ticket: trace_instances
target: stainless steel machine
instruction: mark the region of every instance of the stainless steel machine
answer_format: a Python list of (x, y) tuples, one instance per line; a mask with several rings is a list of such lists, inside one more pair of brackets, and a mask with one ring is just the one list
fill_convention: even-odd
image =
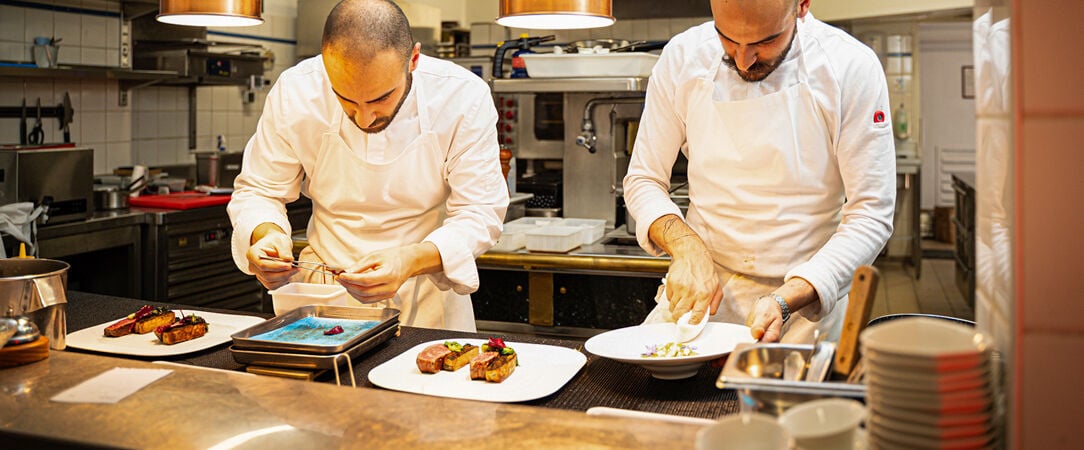
[(47, 205), (48, 209), (38, 220), (45, 225), (87, 219), (93, 212), (93, 148), (62, 148), (34, 148), (0, 149), (0, 205), (23, 202), (33, 202), (36, 206)]
[[(532, 160), (559, 161), (562, 172), (561, 215), (567, 217), (605, 219), (609, 228), (625, 223), (620, 185), (626, 172), (637, 125), (642, 111), (647, 79), (636, 77), (608, 77), (604, 78), (517, 79), (499, 79), (492, 82), (500, 116), (498, 127), (502, 144), (512, 149), (520, 167), (536, 167)], [(564, 130), (559, 136), (550, 131), (555, 128)], [(559, 107), (554, 101), (559, 96), (561, 100)]]

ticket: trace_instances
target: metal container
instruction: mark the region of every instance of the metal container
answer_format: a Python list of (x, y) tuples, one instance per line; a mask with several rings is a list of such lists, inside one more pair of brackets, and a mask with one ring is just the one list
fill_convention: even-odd
[(96, 210), (101, 211), (108, 211), (121, 209), (125, 209), (129, 207), (129, 192), (121, 190), (119, 186), (105, 186), (99, 185), (94, 187), (94, 197)]
[(814, 345), (788, 344), (739, 344), (729, 356), (717, 381), (716, 386), (722, 389), (735, 389), (739, 395), (740, 401), (758, 411), (778, 416), (791, 406), (807, 401), (822, 398), (843, 397), (865, 399), (865, 386), (861, 384), (853, 384), (838, 382), (821, 382), (787, 381), (782, 380), (783, 362), (787, 355), (796, 351), (807, 361), (812, 353)]
[(68, 272), (70, 265), (62, 261), (43, 259), (32, 259), (10, 258), (0, 260), (0, 315), (13, 316), (25, 315), (31, 318), (43, 335), (49, 338), (51, 349), (62, 350), (66, 347), (66, 288)]
[(228, 153), (222, 152), (202, 151), (204, 152), (195, 152), (197, 160), (196, 169), (196, 184), (216, 187), (233, 187), (234, 180), (241, 170), (243, 153), (239, 152)]
[(36, 205), (48, 205), (48, 212), (37, 219), (43, 224), (52, 224), (89, 219), (93, 211), (93, 148), (54, 148), (50, 149), (24, 149), (0, 150), (0, 205), (30, 201)]
[[(381, 332), (398, 324), (399, 310), (391, 308), (377, 308), (322, 305), (307, 305), (293, 310), (285, 314), (232, 334), (234, 349), (270, 352), (320, 354), (324, 355), (342, 353), (363, 341)], [(363, 332), (352, 335), (342, 335), (346, 340), (329, 344), (309, 343), (313, 330), (305, 329), (294, 332), (289, 329), (290, 325), (309, 317), (341, 320), (345, 328), (346, 322), (359, 321), (372, 321), (377, 323)], [(290, 331), (279, 339), (261, 339), (256, 337), (277, 330)]]

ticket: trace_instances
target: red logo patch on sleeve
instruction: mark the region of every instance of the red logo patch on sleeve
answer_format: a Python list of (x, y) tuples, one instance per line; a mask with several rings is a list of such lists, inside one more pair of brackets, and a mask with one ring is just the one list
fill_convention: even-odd
[(885, 113), (882, 111), (876, 111), (873, 116), (873, 122), (876, 123), (883, 123), (885, 120)]

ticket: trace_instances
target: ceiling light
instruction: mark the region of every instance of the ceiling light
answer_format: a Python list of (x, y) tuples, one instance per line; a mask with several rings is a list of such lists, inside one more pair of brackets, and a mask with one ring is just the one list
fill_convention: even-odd
[(176, 25), (197, 26), (226, 27), (251, 26), (262, 24), (263, 20), (261, 16), (263, 8), (262, 0), (159, 0), (160, 7), (157, 21)]
[(598, 28), (612, 25), (616, 20), (612, 15), (612, 0), (500, 0), (500, 15), (496, 22), (503, 26), (517, 28), (550, 30), (567, 29)]

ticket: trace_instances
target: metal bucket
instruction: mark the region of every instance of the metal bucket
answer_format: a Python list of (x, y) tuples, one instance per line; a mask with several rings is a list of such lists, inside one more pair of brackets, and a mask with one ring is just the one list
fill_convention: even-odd
[(21, 315), (29, 316), (35, 323), (43, 335), (49, 337), (51, 349), (62, 350), (66, 347), (66, 288), (69, 265), (61, 260), (9, 258), (0, 260), (0, 315), (16, 316)]

